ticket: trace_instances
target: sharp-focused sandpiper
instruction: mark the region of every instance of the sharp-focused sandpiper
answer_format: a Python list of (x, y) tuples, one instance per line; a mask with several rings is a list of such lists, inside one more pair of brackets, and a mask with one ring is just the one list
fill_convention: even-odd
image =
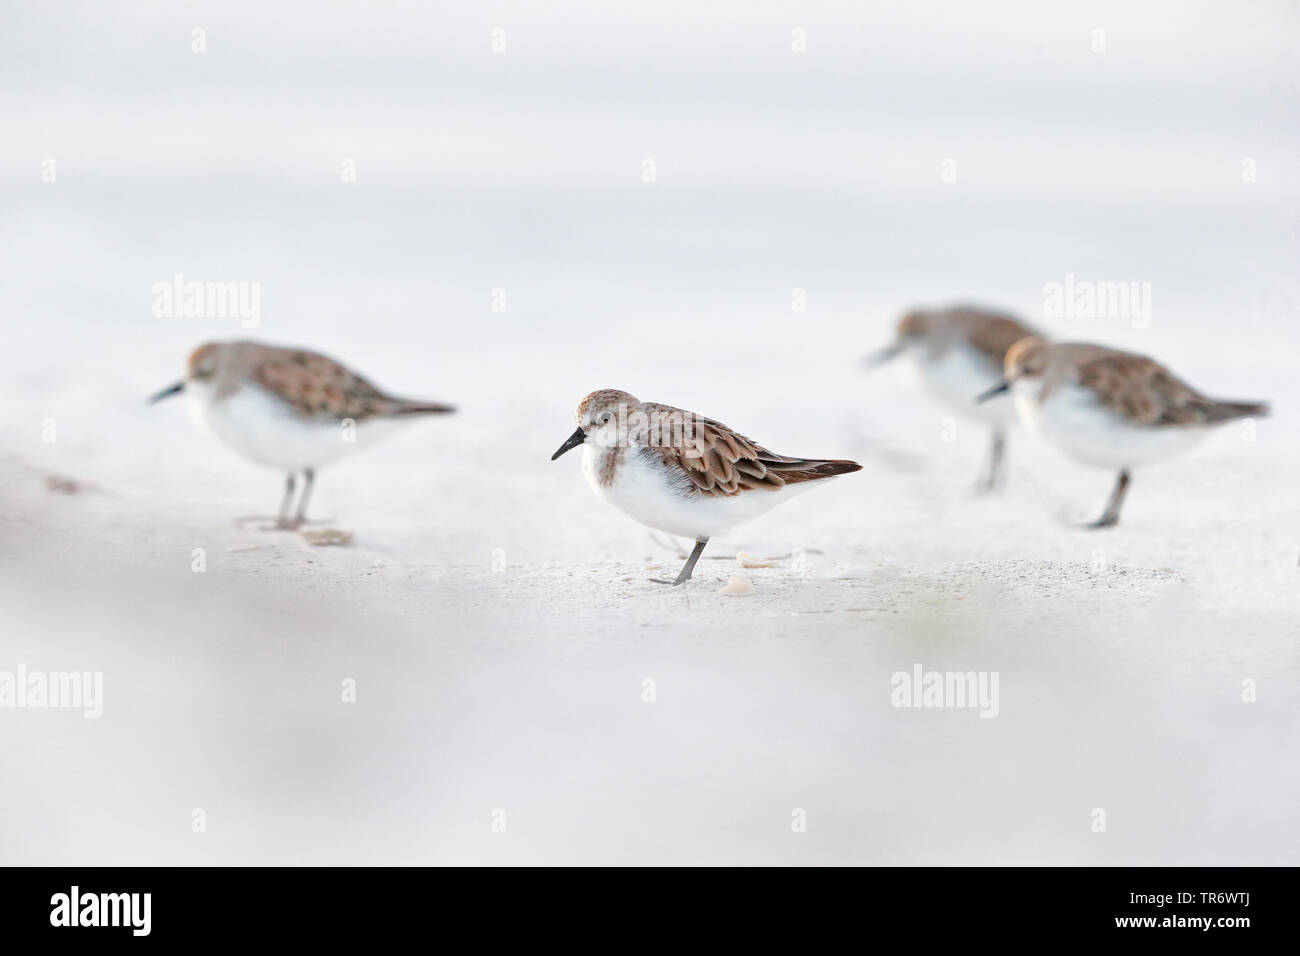
[(895, 343), (867, 357), (866, 362), (871, 368), (900, 357), (912, 379), (958, 417), (989, 425), (991, 434), (988, 464), (977, 485), (986, 492), (1000, 486), (1003, 476), (1007, 429), (1018, 420), (1013, 403), (1006, 396), (977, 406), (969, 399), (1001, 381), (1006, 351), (1017, 341), (1036, 332), (1010, 315), (964, 306), (936, 310), (913, 310), (898, 321)]
[[(200, 425), (231, 448), (252, 461), (284, 471), (288, 477), (276, 527), (295, 528), (302, 525), (317, 469), (368, 445), (399, 424), (420, 415), (454, 412), (453, 406), (392, 397), (333, 359), (315, 352), (248, 341), (204, 343), (189, 356), (185, 378), (151, 397), (151, 403), (184, 392), (193, 416)], [(292, 510), (296, 473), (303, 473), (304, 483), (296, 512)]]
[(1215, 426), (1237, 419), (1268, 415), (1268, 405), (1261, 402), (1216, 400), (1201, 394), (1150, 358), (1097, 345), (1078, 343), (1052, 344), (1034, 336), (1020, 341), (1008, 350), (1003, 381), (978, 397), (979, 403), (1010, 391), (1024, 425), (1083, 464), (1119, 471), (1117, 481), (1103, 515), (1086, 527), (1099, 528), (1117, 525), (1133, 468), (1166, 459), (1194, 446), (1206, 438)]
[(577, 405), (577, 428), (552, 456), (553, 461), (574, 447), (583, 446), (583, 472), (596, 495), (645, 525), (675, 535), (694, 538), (695, 546), (673, 585), (688, 581), (709, 537), (760, 514), (820, 480), (862, 469), (853, 461), (797, 458), (776, 454), (718, 422), (666, 405), (642, 402), (623, 390), (606, 389), (592, 392)]

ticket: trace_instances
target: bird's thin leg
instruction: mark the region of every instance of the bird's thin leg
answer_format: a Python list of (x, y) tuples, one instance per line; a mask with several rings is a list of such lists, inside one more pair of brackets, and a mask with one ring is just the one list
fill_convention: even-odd
[(296, 478), (294, 472), (288, 472), (286, 476), (285, 489), (283, 499), (278, 514), (279, 521), (283, 523), (288, 521), (289, 517), (296, 485)]
[(306, 512), (307, 506), (314, 484), (314, 469), (305, 469), (303, 473), (304, 477), (304, 484), (302, 493), (300, 498), (296, 515), (294, 519), (294, 525), (299, 526), (306, 523)]
[(695, 546), (678, 576), (673, 583), (674, 586), (679, 585), (690, 579), (694, 568), (708, 542), (709, 537), (701, 537), (696, 540)]
[(990, 490), (1002, 487), (1005, 477), (1005, 466), (1006, 436), (1002, 428), (994, 429), (992, 438), (990, 468)]
[(1085, 526), (1089, 528), (1104, 528), (1118, 525), (1121, 510), (1130, 481), (1130, 476), (1128, 470), (1121, 470), (1118, 475), (1117, 480), (1103, 515), (1095, 521)]
[(1003, 482), (1003, 477), (1006, 441), (1005, 432), (1000, 428), (995, 427), (991, 433), (989, 455), (986, 470), (977, 484), (977, 490), (982, 493), (992, 492), (1001, 486)]
[[(296, 525), (290, 516), (296, 484), (296, 474), (291, 471), (286, 474), (284, 493), (278, 514), (271, 519), (264, 515), (248, 516), (236, 519), (236, 524), (241, 526), (248, 522), (255, 521), (259, 523), (261, 530), (279, 530), (294, 529)], [(272, 522), (267, 524), (268, 519)]]

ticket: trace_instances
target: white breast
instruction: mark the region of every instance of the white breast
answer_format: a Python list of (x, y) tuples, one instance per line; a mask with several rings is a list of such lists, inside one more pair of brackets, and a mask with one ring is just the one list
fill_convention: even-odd
[(976, 403), (976, 397), (999, 383), (1002, 379), (999, 371), (986, 359), (968, 346), (955, 345), (932, 359), (923, 348), (910, 348), (900, 357), (905, 375), (960, 417), (1001, 426), (1012, 425), (1017, 419), (1015, 407), (1008, 396), (1001, 395), (982, 403)]
[(257, 385), (245, 385), (229, 396), (214, 400), (211, 387), (191, 381), (186, 388), (191, 414), (202, 427), (230, 447), (254, 462), (286, 471), (316, 469), (368, 445), (391, 429), (395, 423), (391, 420), (367, 420), (347, 429), (338, 422), (312, 420), (299, 415), (286, 403)]
[(1041, 384), (1020, 382), (1013, 386), (1015, 404), (1026, 427), (1082, 463), (1112, 470), (1125, 469), (1161, 461), (1194, 447), (1207, 437), (1211, 429), (1205, 426), (1143, 426), (1131, 424), (1120, 415), (1100, 405), (1091, 390), (1075, 385), (1057, 385), (1043, 404), (1037, 400)]
[(802, 482), (771, 491), (760, 489), (744, 491), (732, 496), (693, 495), (685, 497), (676, 491), (666, 470), (652, 460), (640, 456), (634, 448), (627, 449), (611, 483), (601, 484), (600, 465), (604, 450), (589, 442), (583, 448), (583, 473), (598, 496), (644, 525), (675, 535), (691, 538), (710, 537), (765, 512), (777, 504), (819, 482)]

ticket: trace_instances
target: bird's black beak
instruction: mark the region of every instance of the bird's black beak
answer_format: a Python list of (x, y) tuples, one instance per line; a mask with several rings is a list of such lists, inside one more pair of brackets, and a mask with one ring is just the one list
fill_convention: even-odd
[(163, 400), (173, 395), (183, 393), (185, 386), (184, 380), (162, 390), (151, 396), (148, 401), (149, 404), (153, 404)]
[(586, 434), (580, 426), (559, 448), (552, 456), (551, 459), (553, 461), (572, 449), (581, 445), (585, 442)]
[(975, 398), (975, 403), (982, 403), (998, 395), (1009, 391), (1012, 383), (1004, 381), (982, 393)]
[(897, 357), (905, 348), (904, 343), (898, 342), (885, 348), (869, 354), (862, 359), (862, 364), (869, 369), (873, 369), (885, 364)]

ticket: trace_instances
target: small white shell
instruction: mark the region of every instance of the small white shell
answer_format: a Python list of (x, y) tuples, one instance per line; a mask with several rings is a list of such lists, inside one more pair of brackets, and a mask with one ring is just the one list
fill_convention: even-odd
[(720, 593), (730, 596), (745, 596), (752, 595), (755, 589), (751, 581), (746, 577), (742, 575), (730, 576), (726, 585), (722, 588)]
[(354, 534), (350, 531), (331, 528), (300, 530), (301, 537), (309, 544), (315, 546), (347, 546), (352, 540)]
[(736, 556), (737, 563), (742, 568), (770, 568), (776, 566), (776, 562), (763, 560), (749, 555), (743, 551), (739, 551)]

